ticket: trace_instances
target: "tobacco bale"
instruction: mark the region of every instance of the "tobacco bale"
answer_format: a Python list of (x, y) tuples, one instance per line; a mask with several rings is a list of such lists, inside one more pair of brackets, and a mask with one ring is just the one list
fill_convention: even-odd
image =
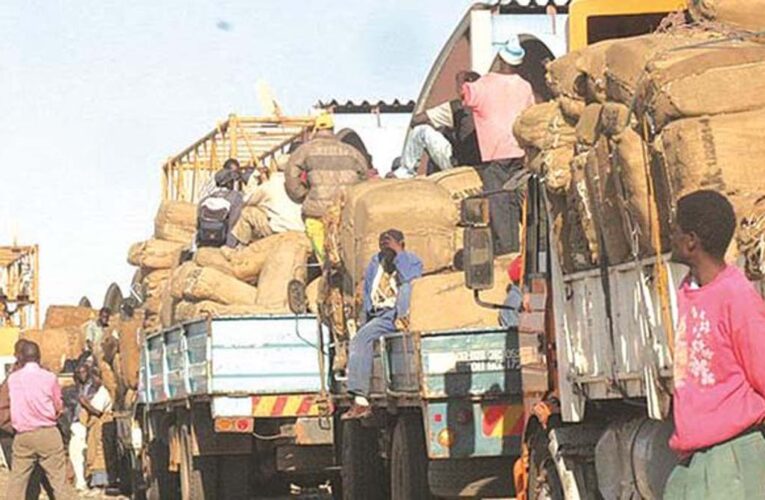
[(182, 249), (184, 245), (182, 243), (153, 239), (136, 243), (131, 246), (128, 253), (128, 263), (135, 266), (151, 269), (169, 269), (174, 267), (178, 263)]
[(482, 193), (483, 189), (482, 182), (475, 168), (468, 166), (463, 167), (458, 167), (428, 176), (424, 179), (431, 181), (447, 190), (454, 201), (459, 211), (462, 200), (474, 195)]
[(551, 149), (568, 144), (572, 144), (576, 141), (575, 130), (565, 119), (557, 101), (552, 101), (535, 105), (528, 108), (519, 116), (513, 127), (513, 132), (520, 146), (526, 148), (535, 148), (539, 150)]
[(43, 327), (45, 329), (68, 327), (79, 327), (96, 316), (96, 311), (90, 308), (85, 307), (62, 305), (54, 305), (48, 307)]
[(715, 21), (734, 27), (757, 32), (765, 30), (765, 3), (757, 0), (690, 0), (689, 5), (689, 10), (694, 19), (698, 21), (710, 20)]
[(291, 237), (283, 239), (267, 259), (258, 278), (258, 285), (256, 305), (262, 309), (273, 312), (289, 312), (288, 293), (288, 285), (290, 281), (295, 280), (305, 283), (307, 272), (307, 261), (311, 253), (311, 243), (303, 233), (293, 233)]
[(581, 116), (576, 128), (576, 139), (578, 143), (589, 146), (594, 145), (600, 134), (600, 120), (603, 107), (601, 104), (594, 103), (587, 106)]
[(170, 201), (168, 200), (161, 203), (155, 218), (155, 230), (154, 235), (157, 239), (185, 243), (191, 243), (195, 235), (197, 220), (197, 206), (193, 203), (181, 201)]
[(255, 304), (257, 299), (257, 288), (215, 269), (209, 268), (197, 268), (189, 273), (183, 285), (183, 299), (195, 301), (210, 300), (227, 305), (238, 304)]

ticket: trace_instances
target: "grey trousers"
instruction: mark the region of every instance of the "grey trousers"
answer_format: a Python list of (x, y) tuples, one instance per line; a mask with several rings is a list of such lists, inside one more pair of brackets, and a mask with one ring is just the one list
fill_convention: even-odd
[(374, 342), (381, 337), (396, 331), (395, 323), (396, 309), (389, 309), (373, 317), (362, 326), (350, 342), (348, 368), (348, 392), (353, 395), (368, 397), (370, 390), (374, 351)]

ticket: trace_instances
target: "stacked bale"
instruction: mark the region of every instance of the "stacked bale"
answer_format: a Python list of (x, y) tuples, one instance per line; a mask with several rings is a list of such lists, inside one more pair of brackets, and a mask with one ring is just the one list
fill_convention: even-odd
[(196, 228), (196, 218), (197, 208), (193, 203), (178, 201), (163, 201), (158, 209), (154, 222), (154, 233), (152, 239), (136, 243), (131, 246), (128, 253), (128, 262), (138, 268), (132, 285), (139, 290), (143, 298), (142, 308), (145, 312), (144, 327), (148, 329), (155, 329), (161, 326), (160, 315), (163, 293), (174, 268), (178, 266), (183, 249), (189, 247), (193, 240)]
[[(528, 152), (528, 167), (545, 177), (553, 210), (557, 245), (565, 272), (573, 272), (602, 263), (616, 264), (655, 253), (657, 230), (659, 251), (668, 251), (670, 207), (680, 196), (701, 188), (715, 189), (728, 195), (740, 217), (751, 211), (765, 184), (757, 174), (759, 157), (765, 150), (762, 134), (765, 111), (765, 46), (752, 41), (730, 40), (721, 33), (730, 32), (731, 26), (720, 31), (696, 26), (679, 26), (662, 33), (603, 42), (570, 54), (548, 65), (548, 80), (562, 114), (570, 119), (576, 116), (574, 154), (567, 175), (535, 160), (545, 133), (554, 125), (555, 103), (545, 103), (529, 109), (515, 124), (515, 135)], [(724, 9), (716, 20), (734, 19), (733, 10), (726, 10), (736, 1), (696, 0), (693, 15), (714, 4)], [(561, 196), (561, 182), (568, 175), (569, 183), (565, 196)], [(562, 107), (572, 108), (570, 100), (579, 101), (575, 113), (566, 112)], [(583, 235), (589, 255), (582, 256), (580, 241)]]

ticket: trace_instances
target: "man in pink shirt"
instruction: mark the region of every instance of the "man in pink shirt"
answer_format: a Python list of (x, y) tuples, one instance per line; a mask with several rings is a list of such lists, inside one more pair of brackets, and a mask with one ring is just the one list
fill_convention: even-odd
[[(485, 192), (499, 191), (513, 175), (523, 169), (524, 150), (519, 146), (512, 132), (513, 125), (519, 115), (527, 108), (534, 104), (534, 95), (531, 85), (518, 74), (526, 53), (515, 36), (510, 38), (500, 50), (494, 64), (498, 71), (488, 73), (476, 81), (462, 85), (462, 97), (464, 105), (472, 110), (482, 163), (477, 169), (483, 183)], [(491, 226), (494, 239), (495, 253), (504, 254), (519, 250), (520, 198), (516, 192), (490, 195)]]
[(56, 499), (67, 498), (66, 483), (66, 457), (62, 439), (57, 426), (57, 420), (63, 409), (61, 390), (55, 375), (39, 366), (40, 354), (38, 345), (33, 342), (26, 342), (20, 347), (21, 368), (10, 375), (8, 379), (11, 408), (11, 423), (16, 432), (12, 447), (13, 464), (5, 498), (12, 499), (24, 498), (30, 476), (36, 464), (40, 465), (48, 479)]
[(678, 291), (678, 323), (675, 335), (674, 366), (674, 414), (675, 430), (668, 444), (684, 459), (669, 476), (664, 499), (765, 498), (765, 438), (763, 434), (765, 415), (765, 304), (753, 286), (738, 268), (726, 265), (724, 257), (736, 228), (736, 218), (730, 202), (722, 195), (713, 191), (697, 191), (678, 200), (672, 238), (673, 260), (688, 265), (691, 270)]

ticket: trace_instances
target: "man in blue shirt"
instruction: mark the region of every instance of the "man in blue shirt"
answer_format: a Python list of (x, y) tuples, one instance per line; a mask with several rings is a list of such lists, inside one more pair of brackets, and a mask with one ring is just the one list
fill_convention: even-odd
[(368, 400), (372, 371), (374, 341), (397, 330), (397, 320), (402, 320), (407, 317), (411, 292), (411, 282), (422, 275), (422, 262), (417, 256), (405, 250), (404, 235), (400, 230), (390, 229), (381, 234), (379, 240), (380, 252), (373, 256), (365, 272), (363, 306), (365, 322), (350, 342), (348, 372), (348, 391), (354, 398), (353, 405), (341, 418), (346, 419), (366, 418), (371, 412)]

